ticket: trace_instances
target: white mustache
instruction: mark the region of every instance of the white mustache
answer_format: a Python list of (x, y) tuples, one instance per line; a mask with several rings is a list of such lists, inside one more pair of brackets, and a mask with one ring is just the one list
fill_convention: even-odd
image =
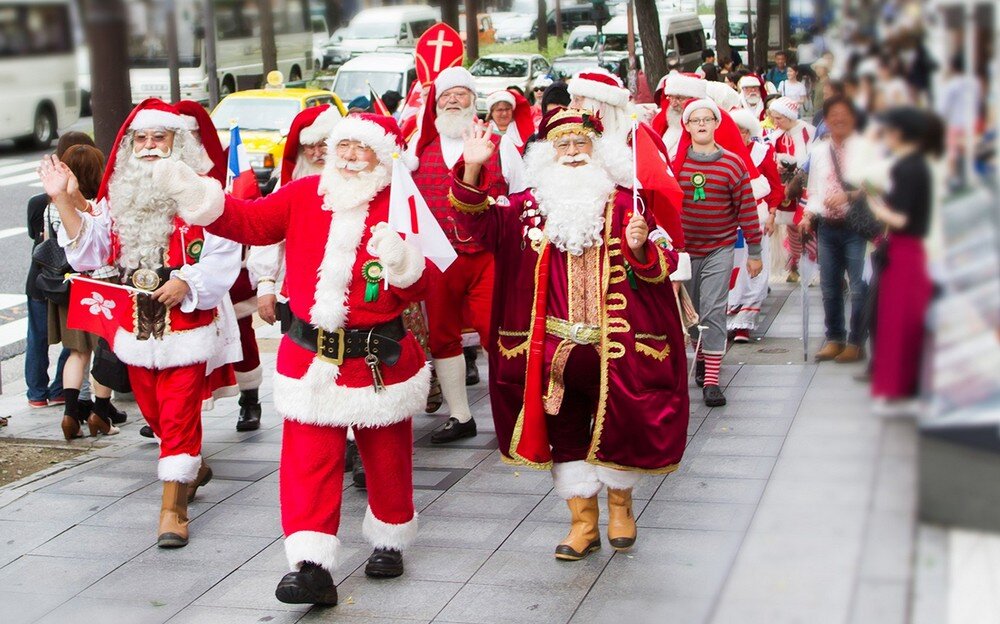
[(583, 163), (589, 163), (591, 159), (589, 155), (581, 153), (574, 156), (567, 155), (560, 157), (557, 162), (561, 165), (573, 164), (578, 162)]
[(164, 159), (171, 157), (172, 149), (161, 150), (154, 148), (149, 149), (144, 149), (134, 153), (135, 158), (140, 159), (147, 157), (152, 156)]
[(358, 162), (352, 162), (344, 160), (336, 160), (335, 165), (338, 169), (342, 169), (350, 171), (359, 172), (364, 171), (368, 167), (368, 163)]

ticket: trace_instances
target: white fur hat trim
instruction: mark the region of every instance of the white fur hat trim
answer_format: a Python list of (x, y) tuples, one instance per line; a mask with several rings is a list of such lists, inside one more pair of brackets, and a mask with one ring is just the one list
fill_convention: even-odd
[(463, 67), (450, 67), (440, 72), (434, 82), (437, 96), (452, 88), (457, 87), (463, 87), (475, 93), (476, 87), (474, 79), (470, 72)]
[(682, 74), (676, 71), (672, 71), (667, 77), (664, 86), (664, 94), (670, 96), (681, 96), (701, 99), (707, 97), (707, 82), (703, 79)]

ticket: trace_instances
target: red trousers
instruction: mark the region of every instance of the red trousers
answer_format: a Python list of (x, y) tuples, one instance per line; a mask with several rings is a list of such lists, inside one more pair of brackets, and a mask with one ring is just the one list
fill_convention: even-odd
[(470, 323), (478, 334), (482, 345), (488, 345), (494, 276), (493, 257), (489, 252), (479, 252), (472, 254), (459, 253), (457, 258), (439, 279), (432, 281), (425, 302), (428, 320), (429, 346), (433, 358), (442, 359), (462, 355), (462, 331)]
[[(200, 461), (202, 438), (201, 410), (206, 380), (206, 363), (163, 369), (151, 369), (128, 365), (129, 377), (136, 401), (145, 419), (160, 442), (160, 479), (187, 482), (193, 465), (195, 474)], [(192, 460), (184, 463), (188, 465), (178, 467), (177, 462), (164, 462), (164, 458), (188, 455)], [(164, 464), (173, 466), (168, 473), (164, 474)]]
[[(286, 552), (291, 567), (295, 568), (304, 561), (310, 561), (331, 570), (335, 568), (343, 489), (344, 463), (347, 428), (306, 424), (286, 419), (284, 423), (279, 481), (282, 527), (286, 538)], [(353, 427), (355, 440), (366, 471), (369, 508), (363, 526), (364, 537), (376, 547), (402, 549), (412, 541), (416, 531), (416, 516), (413, 503), (412, 452), (412, 422), (407, 420), (387, 426), (371, 428)]]

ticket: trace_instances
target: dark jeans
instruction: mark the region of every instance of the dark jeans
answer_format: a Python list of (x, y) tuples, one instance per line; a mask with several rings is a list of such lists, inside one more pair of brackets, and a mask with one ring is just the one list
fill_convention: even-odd
[(49, 349), (47, 333), (47, 301), (37, 300), (29, 297), (27, 301), (28, 309), (28, 323), (25, 358), (25, 378), (27, 386), (27, 398), (31, 401), (38, 401), (56, 397), (63, 392), (62, 379), (63, 367), (69, 354), (69, 349), (63, 349), (58, 360), (55, 376), (50, 385), (48, 376), (49, 356)]
[[(861, 236), (846, 227), (821, 222), (818, 229), (818, 249), (822, 295), (825, 315), (826, 337), (827, 341), (846, 342), (860, 346), (865, 337), (864, 324), (864, 310), (868, 286), (862, 279), (866, 242)], [(844, 276), (848, 277), (851, 299), (850, 332), (845, 328)]]

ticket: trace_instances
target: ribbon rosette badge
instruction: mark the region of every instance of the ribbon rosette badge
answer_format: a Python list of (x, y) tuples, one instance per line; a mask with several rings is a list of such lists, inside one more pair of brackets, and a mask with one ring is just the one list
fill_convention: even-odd
[(694, 201), (700, 201), (706, 199), (705, 186), (707, 180), (705, 174), (701, 172), (697, 172), (691, 175), (691, 182), (695, 188), (693, 197)]
[(85, 306), (89, 306), (88, 311), (94, 316), (101, 314), (109, 321), (113, 316), (112, 311), (116, 306), (116, 302), (112, 300), (107, 300), (99, 293), (93, 290), (90, 297), (81, 299), (81, 304)]
[(383, 267), (380, 262), (373, 260), (369, 260), (362, 265), (362, 276), (366, 282), (365, 296), (364, 301), (369, 303), (377, 300), (379, 293), (379, 282), (382, 278), (384, 274)]

